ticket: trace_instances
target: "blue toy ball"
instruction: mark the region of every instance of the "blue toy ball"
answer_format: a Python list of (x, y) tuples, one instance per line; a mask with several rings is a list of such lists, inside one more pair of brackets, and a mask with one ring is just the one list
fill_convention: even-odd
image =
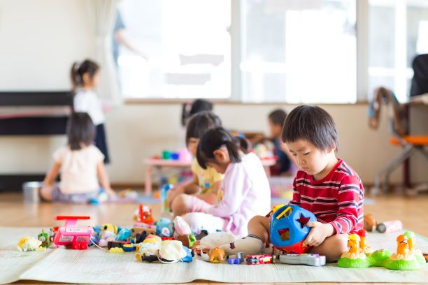
[(280, 250), (290, 253), (306, 253), (310, 248), (303, 246), (303, 242), (311, 230), (306, 224), (310, 221), (316, 221), (317, 219), (313, 213), (295, 205), (285, 205), (276, 210), (271, 216), (270, 229), (270, 240), (273, 245)]

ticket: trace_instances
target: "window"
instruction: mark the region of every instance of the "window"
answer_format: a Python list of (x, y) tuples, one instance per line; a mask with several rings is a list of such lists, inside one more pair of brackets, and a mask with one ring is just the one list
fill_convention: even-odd
[(413, 59), (417, 54), (428, 53), (428, 1), (424, 0), (369, 0), (369, 46), (368, 91), (370, 95), (376, 87), (385, 86), (393, 90), (399, 100), (404, 101), (409, 93), (411, 79), (413, 75), (412, 64)]
[(120, 46), (117, 64), (122, 94), (128, 98), (229, 98), (231, 94), (231, 41), (229, 32), (231, 21), (231, 0), (164, 0), (160, 1), (144, 0), (126, 0), (118, 5), (120, 16), (125, 24), (126, 37), (136, 49), (147, 56), (147, 61), (136, 52)]
[(351, 103), (356, 101), (356, 33), (355, 29), (356, 21), (356, 0), (316, 1), (245, 0), (243, 7), (243, 41), (241, 70), (243, 78), (242, 92), (244, 101), (260, 102), (264, 101), (296, 103), (300, 102)]
[(120, 48), (117, 63), (120, 85), (123, 95), (128, 98), (231, 98), (247, 102), (271, 102), (352, 103), (357, 101), (357, 43), (356, 30), (357, 0), (163, 0), (159, 1), (141, 0), (126, 0), (119, 3), (118, 10), (125, 25), (126, 36), (138, 50), (147, 55), (148, 61), (129, 48)]

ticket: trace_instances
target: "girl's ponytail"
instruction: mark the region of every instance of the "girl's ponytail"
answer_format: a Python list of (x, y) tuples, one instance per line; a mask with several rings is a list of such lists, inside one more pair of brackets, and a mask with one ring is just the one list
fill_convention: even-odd
[(76, 63), (73, 63), (70, 74), (71, 75), (72, 89), (74, 92), (81, 84), (82, 86), (82, 78), (79, 74), (79, 69), (81, 64), (78, 62), (74, 62)]
[(245, 154), (248, 154), (251, 147), (250, 148), (251, 143), (246, 139), (242, 137), (238, 136), (236, 136), (237, 142), (238, 140), (240, 150)]

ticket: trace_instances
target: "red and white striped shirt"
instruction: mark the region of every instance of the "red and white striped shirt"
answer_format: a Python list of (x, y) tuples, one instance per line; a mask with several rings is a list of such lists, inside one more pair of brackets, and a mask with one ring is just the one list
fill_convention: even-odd
[(334, 227), (336, 234), (342, 234), (355, 232), (363, 228), (363, 213), (364, 189), (361, 180), (356, 172), (349, 167), (344, 161), (340, 160), (326, 177), (317, 181), (313, 179), (312, 175), (309, 175), (303, 171), (298, 171), (293, 184), (293, 198), (290, 203), (301, 207), (315, 214), (319, 222), (325, 223), (329, 223)]

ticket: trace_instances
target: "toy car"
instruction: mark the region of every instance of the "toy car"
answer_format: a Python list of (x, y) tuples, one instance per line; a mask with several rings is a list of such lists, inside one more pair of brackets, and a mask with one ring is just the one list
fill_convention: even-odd
[(284, 255), (279, 255), (279, 259), (278, 257), (280, 263), (291, 264), (301, 264), (313, 266), (322, 266), (326, 264), (326, 257), (318, 254), (282, 254)]
[(57, 248), (61, 245), (67, 246), (73, 249), (81, 249), (83, 250), (88, 248), (88, 244), (90, 243), (93, 232), (93, 228), (89, 226), (83, 227), (77, 227), (77, 220), (87, 220), (91, 218), (88, 216), (57, 216), (56, 220), (65, 220), (65, 226), (59, 228), (54, 238), (54, 242)]
[(272, 255), (265, 254), (267, 255), (247, 255), (246, 258), (246, 263), (249, 265), (265, 264), (269, 264), (273, 262), (273, 260)]

